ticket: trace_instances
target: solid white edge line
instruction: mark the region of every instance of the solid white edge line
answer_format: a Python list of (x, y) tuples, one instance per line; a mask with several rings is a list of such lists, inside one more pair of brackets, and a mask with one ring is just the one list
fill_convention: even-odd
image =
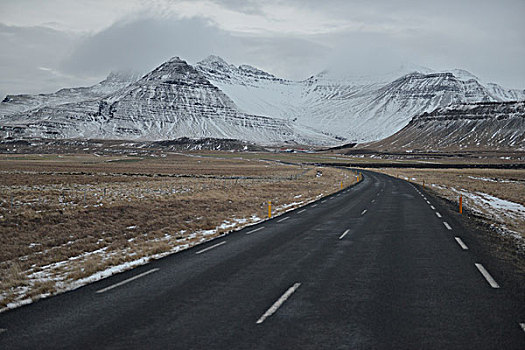
[(449, 230), (452, 230), (451, 226), (446, 222), (443, 222), (444, 226)]
[(206, 248), (196, 252), (195, 254), (200, 254), (217, 247), (221, 245), (226, 243), (226, 241), (222, 241), (224, 242), (221, 242)]
[(246, 232), (246, 234), (251, 234), (261, 230), (264, 229), (264, 225), (263, 227), (260, 227), (256, 229)]
[(442, 216), (439, 212), (435, 212), (435, 213), (438, 218), (442, 218)]
[(273, 313), (275, 313), (284, 302), (300, 287), (301, 283), (296, 283), (286, 291), (268, 310), (257, 320), (256, 324), (260, 324), (264, 322), (266, 318), (270, 317)]
[(367, 209), (366, 209), (362, 211), (361, 214), (362, 215), (364, 215), (367, 211)]
[(282, 222), (290, 218), (288, 217), (284, 217), (286, 218), (283, 218), (279, 220), (277, 220), (278, 223)]
[(454, 237), (456, 241), (460, 246), (463, 250), (468, 250), (468, 248), (465, 244), (461, 239), (460, 237)]
[(489, 273), (483, 266), (482, 264), (476, 263), (475, 264), (475, 265), (480, 272), (490, 285), (493, 288), (500, 288), (500, 286), (498, 284)]
[(525, 323), (519, 323), (520, 326), (525, 333)]
[(297, 212), (298, 214), (302, 213), (306, 211), (306, 209), (303, 209)]
[(339, 238), (340, 240), (346, 236), (349, 232), (351, 230), (347, 229)]
[(145, 276), (151, 273), (155, 272), (159, 270), (159, 268), (155, 268), (135, 276), (122, 281), (102, 289), (101, 289), (95, 292), (98, 293), (103, 293), (110, 290), (128, 283), (137, 279)]

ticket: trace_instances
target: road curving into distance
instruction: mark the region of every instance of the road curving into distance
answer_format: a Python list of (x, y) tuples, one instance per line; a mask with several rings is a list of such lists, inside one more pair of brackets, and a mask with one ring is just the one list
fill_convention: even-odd
[(491, 270), (491, 266), (469, 248), (470, 229), (462, 226), (438, 201), (406, 181), (381, 174), (363, 171), (365, 178), (359, 184), (304, 207), (264, 222), (79, 289), (0, 314), (0, 349), (120, 349), (143, 348), (201, 349), (525, 349), (525, 304)]

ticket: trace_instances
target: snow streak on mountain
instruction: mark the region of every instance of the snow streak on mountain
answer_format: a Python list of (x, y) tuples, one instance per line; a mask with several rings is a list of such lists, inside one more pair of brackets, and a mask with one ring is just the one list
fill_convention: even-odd
[(464, 103), (525, 100), (525, 91), (505, 89), (495, 84), (486, 84), (467, 71), (434, 72), (422, 67), (405, 67), (395, 73), (379, 76), (345, 76), (332, 71), (325, 71), (302, 81), (285, 80), (248, 65), (234, 66), (215, 56), (209, 56), (194, 67), (175, 57), (139, 79), (137, 75), (111, 74), (107, 79), (92, 87), (63, 89), (52, 94), (7, 96), (0, 105), (0, 136), (23, 137), (163, 140), (181, 137), (200, 138), (204, 137), (237, 139), (262, 144), (286, 144), (333, 145), (345, 143), (373, 141), (392, 135), (407, 125), (412, 118), (445, 106)]
[(336, 139), (304, 127), (299, 131), (291, 126), (289, 122), (264, 116), (258, 116), (240, 112), (232, 100), (218, 88), (210, 83), (201, 73), (181, 59), (175, 57), (160, 66), (139, 80), (100, 99), (62, 104), (55, 106), (50, 105), (27, 112), (11, 114), (2, 120), (2, 130), (5, 135), (62, 138), (93, 138), (116, 139), (161, 140), (183, 137), (201, 138), (206, 137), (239, 139), (264, 144), (290, 143), (309, 144), (334, 144)]
[(219, 87), (245, 112), (282, 118), (346, 138), (350, 141), (362, 142), (380, 139), (391, 135), (405, 126), (413, 117), (449, 104), (485, 101), (505, 101), (525, 99), (525, 91), (505, 89), (495, 84), (482, 84), (472, 73), (462, 70), (440, 73), (421, 67), (405, 67), (398, 71), (388, 75), (378, 76), (347, 77), (338, 75), (334, 72), (326, 71), (302, 81), (291, 81), (278, 78), (270, 74), (249, 66), (236, 67), (215, 56), (211, 56), (197, 64), (197, 68), (215, 85)]

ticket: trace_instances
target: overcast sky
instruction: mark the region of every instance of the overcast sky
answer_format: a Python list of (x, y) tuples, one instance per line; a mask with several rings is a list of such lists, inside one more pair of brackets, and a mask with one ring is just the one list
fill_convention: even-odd
[(463, 68), (486, 81), (501, 83), (505, 87), (525, 89), (525, 0), (444, 0), (436, 1), (406, 0), (272, 0), (264, 1), (242, 0), (110, 0), (0, 0), (0, 98), (6, 94), (51, 92), (63, 87), (89, 85), (100, 81), (112, 70), (135, 70), (146, 72), (173, 56), (178, 56), (193, 64), (211, 54), (217, 54), (233, 64), (250, 64), (285, 78), (303, 79), (327, 68), (333, 71), (361, 75), (387, 72), (407, 63), (439, 70)]

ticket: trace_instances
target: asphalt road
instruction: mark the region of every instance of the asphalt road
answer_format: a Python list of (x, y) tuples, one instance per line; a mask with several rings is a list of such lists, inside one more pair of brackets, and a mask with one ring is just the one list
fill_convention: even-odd
[(375, 173), (366, 172), (364, 180), (355, 186), (305, 207), (196, 247), (73, 291), (0, 314), (0, 349), (129, 349), (133, 348), (206, 349), (525, 349), (525, 314), (524, 301), (511, 292), (472, 249), (467, 249), (473, 233), (436, 201), (407, 182)]

